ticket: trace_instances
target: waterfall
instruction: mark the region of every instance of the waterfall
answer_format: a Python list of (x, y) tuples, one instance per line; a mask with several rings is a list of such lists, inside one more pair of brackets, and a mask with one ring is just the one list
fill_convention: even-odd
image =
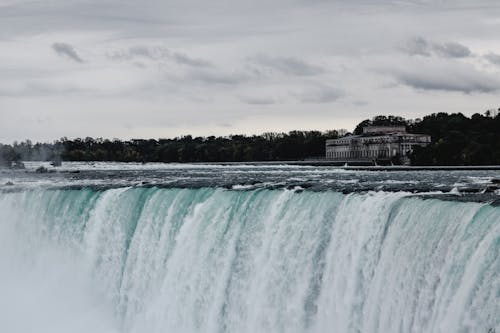
[(477, 332), (500, 331), (500, 208), (486, 203), (459, 202), (420, 198), (404, 192), (373, 192), (344, 194), (328, 191), (324, 192), (264, 189), (243, 191), (218, 188), (138, 188), (99, 189), (37, 189), (0, 193), (0, 311), (7, 320), (0, 322), (0, 332), (48, 331), (53, 332), (430, 332)]

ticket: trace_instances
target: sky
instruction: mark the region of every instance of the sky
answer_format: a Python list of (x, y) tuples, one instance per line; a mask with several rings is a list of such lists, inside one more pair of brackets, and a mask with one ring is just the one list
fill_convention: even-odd
[(0, 142), (10, 143), (15, 140), (52, 141), (61, 137), (148, 138), (166, 138), (189, 134), (200, 135), (258, 134), (270, 131), (347, 129), (352, 130), (359, 121), (381, 114), (402, 116), (411, 120), (435, 112), (461, 112), (467, 115), (500, 107), (500, 2), (496, 0), (251, 0), (0, 0)]

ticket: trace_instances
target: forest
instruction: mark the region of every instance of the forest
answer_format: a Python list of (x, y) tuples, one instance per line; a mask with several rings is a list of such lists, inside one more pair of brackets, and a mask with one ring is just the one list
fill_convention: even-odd
[(33, 143), (29, 140), (10, 144), (0, 144), (0, 165), (14, 167), (22, 167), (21, 161), (35, 160), (40, 161), (108, 161), (133, 162), (239, 162), (262, 161), (282, 161), (324, 158), (325, 140), (353, 134), (359, 134), (366, 125), (404, 125), (410, 133), (430, 134), (433, 142), (427, 147), (416, 149), (411, 156), (412, 165), (500, 165), (500, 120), (499, 111), (487, 111), (483, 114), (475, 113), (470, 118), (460, 113), (434, 113), (420, 119), (408, 120), (398, 116), (378, 116), (360, 122), (352, 133), (342, 130), (316, 131), (291, 131), (287, 133), (266, 133), (259, 135), (233, 135), (222, 137), (193, 137), (189, 135), (174, 138), (154, 139), (135, 139), (129, 140), (94, 138), (78, 138), (74, 139), (62, 138), (51, 143)]

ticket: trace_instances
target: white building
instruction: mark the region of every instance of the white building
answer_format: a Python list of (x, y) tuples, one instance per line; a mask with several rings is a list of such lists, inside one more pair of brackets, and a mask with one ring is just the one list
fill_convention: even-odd
[(431, 141), (431, 136), (422, 134), (413, 134), (407, 133), (405, 126), (368, 126), (363, 128), (363, 133), (360, 135), (351, 135), (336, 139), (326, 140), (326, 158), (330, 160), (349, 163), (350, 162), (364, 162), (369, 163), (389, 161), (404, 164), (409, 164), (409, 155), (415, 146), (427, 146)]

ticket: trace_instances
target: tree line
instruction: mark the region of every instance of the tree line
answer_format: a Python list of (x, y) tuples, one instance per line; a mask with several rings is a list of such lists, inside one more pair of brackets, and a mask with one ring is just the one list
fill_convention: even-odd
[(244, 135), (233, 135), (225, 137), (193, 137), (189, 135), (168, 139), (134, 139), (125, 141), (117, 139), (112, 140), (100, 138), (79, 138), (71, 140), (66, 138), (58, 140), (51, 144), (43, 143), (33, 144), (29, 141), (0, 146), (0, 150), (4, 161), (27, 160), (43, 160), (48, 161), (60, 159), (66, 161), (108, 161), (131, 162), (237, 162), (260, 161), (292, 160), (323, 156), (325, 139), (339, 138), (339, 130), (323, 131), (293, 131), (286, 133), (265, 133), (261, 135), (248, 136)]
[[(15, 142), (11, 145), (0, 145), (0, 164), (9, 166), (14, 162), (24, 160), (63, 161), (109, 161), (132, 162), (236, 162), (301, 160), (309, 158), (322, 158), (325, 154), (325, 140), (350, 135), (346, 130), (332, 130), (324, 132), (316, 131), (293, 131), (286, 133), (265, 133), (261, 135), (233, 135), (225, 137), (193, 137), (189, 135), (168, 139), (137, 139), (127, 140), (95, 138), (80, 138), (74, 139), (62, 138), (52, 143)], [(352, 134), (361, 134), (363, 126), (374, 125), (405, 125), (409, 133), (431, 134), (432, 142), (428, 147), (417, 147), (410, 158), (413, 165), (500, 165), (500, 120), (499, 111), (488, 111), (483, 114), (477, 113), (469, 117), (459, 113), (434, 113), (421, 119), (409, 120), (396, 116), (379, 116), (359, 122)]]
[(460, 113), (454, 114), (438, 113), (424, 117), (422, 121), (414, 122), (408, 126), (409, 132), (427, 134), (431, 135), (431, 144), (426, 147), (417, 147), (411, 157), (411, 162), (415, 165), (500, 165), (500, 109), (497, 111), (487, 111), (484, 115), (476, 113), (469, 118)]

